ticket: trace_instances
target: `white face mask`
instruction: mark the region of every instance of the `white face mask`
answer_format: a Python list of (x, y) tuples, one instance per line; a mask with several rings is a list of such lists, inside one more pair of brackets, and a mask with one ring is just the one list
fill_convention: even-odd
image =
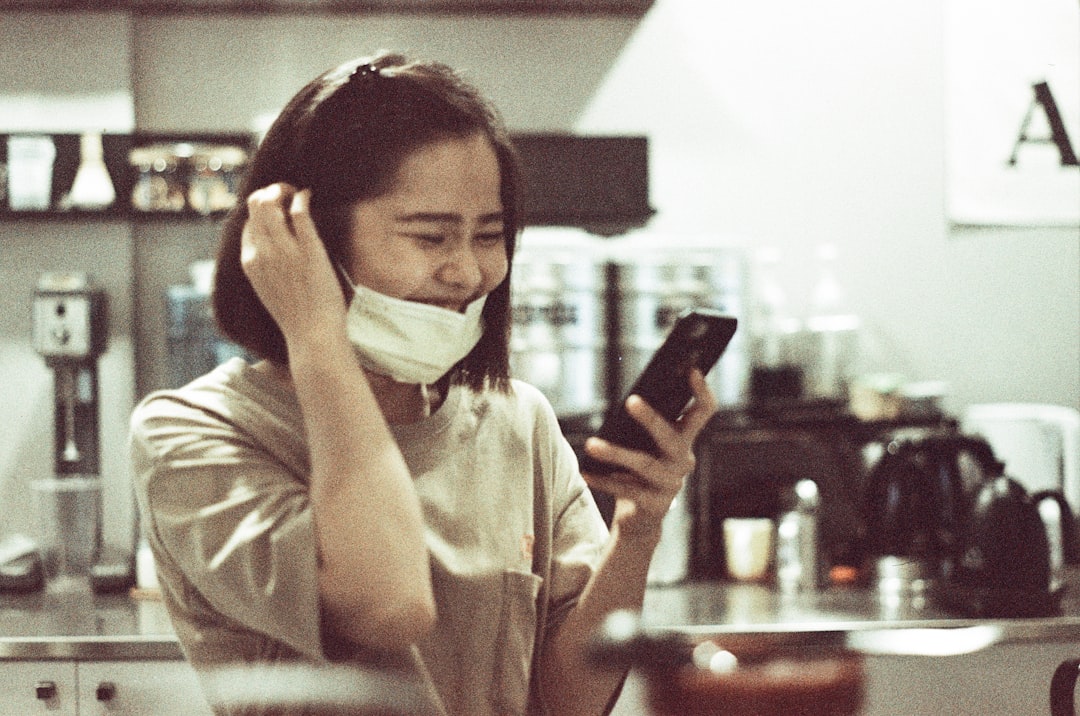
[(347, 333), (362, 366), (376, 373), (388, 376), (399, 382), (413, 384), (432, 384), (444, 375), (476, 346), (483, 333), (482, 312), (487, 296), (471, 302), (463, 313), (432, 305), (390, 297), (361, 285), (354, 285), (345, 275), (354, 292), (347, 314)]

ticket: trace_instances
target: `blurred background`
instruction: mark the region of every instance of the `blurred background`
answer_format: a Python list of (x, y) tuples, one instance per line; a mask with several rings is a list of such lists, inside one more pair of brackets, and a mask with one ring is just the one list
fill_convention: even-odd
[[(947, 85), (949, 36), (943, 4), (929, 0), (898, 3), (840, 0), (702, 4), (693, 0), (658, 0), (618, 12), (249, 12), (165, 13), (0, 10), (0, 133), (257, 134), (302, 84), (332, 65), (385, 47), (455, 65), (495, 100), (513, 132), (647, 137), (649, 219), (611, 238), (581, 231), (576, 238), (603, 252), (620, 245), (712, 252), (744, 259), (745, 300), (739, 309), (749, 331), (759, 249), (768, 248), (792, 317), (806, 318), (820, 277), (819, 248), (831, 245), (833, 271), (865, 344), (860, 370), (936, 384), (948, 412), (985, 402), (1035, 402), (1080, 407), (1080, 233), (1076, 225), (1009, 227), (953, 224), (947, 210)], [(39, 276), (48, 271), (87, 271), (108, 295), (108, 342), (100, 358), (101, 458), (106, 510), (106, 540), (123, 542), (132, 520), (125, 447), (128, 413), (145, 392), (168, 384), (167, 288), (191, 283), (190, 265), (212, 258), (219, 225), (215, 218), (151, 219), (50, 215), (45, 217), (0, 216), (0, 532), (29, 530), (29, 480), (52, 474), (53, 375), (31, 344), (31, 305)], [(725, 400), (736, 403), (746, 395), (743, 371)]]

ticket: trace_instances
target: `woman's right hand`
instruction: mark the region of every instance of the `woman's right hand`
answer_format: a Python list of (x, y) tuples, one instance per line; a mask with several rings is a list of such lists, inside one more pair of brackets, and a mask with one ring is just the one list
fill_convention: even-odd
[(346, 305), (336, 274), (310, 215), (310, 190), (297, 191), (295, 187), (284, 183), (276, 183), (255, 191), (247, 198), (248, 218), (242, 230), (240, 263), (259, 299), (274, 319), (288, 343), (293, 346), (297, 341), (319, 341), (334, 335), (345, 336)]
[[(396, 649), (415, 642), (430, 630), (436, 616), (422, 512), (409, 470), (346, 334), (346, 304), (338, 278), (310, 215), (310, 193), (285, 184), (274, 184), (253, 192), (247, 200), (249, 216), (242, 230), (240, 264), (259, 298), (278, 325), (286, 340), (291, 380), (303, 415), (310, 469), (308, 484), (319, 562), (318, 576), (321, 608), (329, 628), (351, 641), (380, 649)], [(378, 505), (380, 519), (358, 520), (356, 516), (369, 513), (372, 505)]]

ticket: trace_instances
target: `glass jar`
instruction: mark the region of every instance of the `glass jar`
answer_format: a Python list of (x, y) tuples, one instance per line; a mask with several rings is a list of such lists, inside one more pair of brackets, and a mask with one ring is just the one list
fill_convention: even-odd
[(229, 145), (215, 145), (204, 144), (195, 146), (189, 161), (187, 198), (189, 206), (198, 213), (206, 215), (229, 210), (236, 204), (239, 176), (247, 160), (247, 153), (241, 148)]
[(185, 207), (185, 194), (183, 176), (181, 170), (181, 158), (177, 156), (174, 146), (169, 144), (158, 144), (134, 148), (129, 152), (129, 162), (138, 172), (131, 196), (132, 207), (137, 211), (152, 212), (181, 212)]

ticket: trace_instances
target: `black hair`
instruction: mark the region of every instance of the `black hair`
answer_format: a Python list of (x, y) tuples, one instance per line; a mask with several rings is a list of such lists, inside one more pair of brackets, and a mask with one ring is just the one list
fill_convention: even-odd
[[(441, 63), (408, 60), (401, 54), (384, 53), (347, 62), (320, 75), (297, 93), (272, 124), (255, 153), (238, 193), (244, 199), (258, 188), (281, 182), (312, 191), (311, 215), (331, 259), (349, 265), (352, 212), (357, 202), (379, 196), (391, 189), (402, 161), (413, 151), (437, 141), (481, 134), (490, 142), (498, 160), (506, 253), (510, 265), (521, 224), (521, 173), (518, 157), (494, 107), (455, 71)], [(241, 233), (248, 216), (246, 202), (241, 200), (227, 217), (219, 245), (212, 298), (215, 319), (222, 334), (256, 356), (287, 365), (286, 343), (277, 325), (257, 297), (240, 264)], [(509, 385), (510, 270), (502, 283), (489, 294), (484, 309), (485, 332), (477, 346), (450, 372), (451, 380), (479, 389), (488, 384), (505, 391)]]

